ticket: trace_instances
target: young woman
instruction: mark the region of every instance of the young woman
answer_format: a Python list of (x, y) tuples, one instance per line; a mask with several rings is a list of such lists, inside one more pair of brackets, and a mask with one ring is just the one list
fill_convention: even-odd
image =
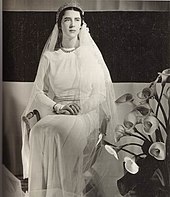
[[(90, 179), (86, 177), (90, 164), (94, 157), (96, 145), (102, 120), (106, 116), (111, 118), (107, 128), (112, 131), (115, 124), (115, 115), (114, 94), (112, 84), (109, 73), (99, 50), (92, 39), (84, 22), (83, 17), (84, 12), (76, 3), (70, 3), (61, 7), (57, 12), (56, 23), (52, 33), (47, 42), (41, 57), (31, 96), (28, 104), (23, 114), (27, 114), (31, 109), (38, 109), (42, 118), (32, 129), (28, 138), (25, 126), (22, 122), (23, 139), (22, 156), (23, 161), (24, 177), (29, 177), (29, 197), (71, 197), (90, 196), (94, 195), (93, 188), (87, 188)], [(91, 179), (95, 179), (91, 173)]]

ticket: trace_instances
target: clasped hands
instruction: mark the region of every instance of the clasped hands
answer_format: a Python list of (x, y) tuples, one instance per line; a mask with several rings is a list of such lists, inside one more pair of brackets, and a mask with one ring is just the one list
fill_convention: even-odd
[(72, 115), (77, 115), (80, 111), (80, 106), (76, 103), (71, 103), (67, 104), (62, 107), (58, 110), (54, 107), (54, 109), (57, 114)]

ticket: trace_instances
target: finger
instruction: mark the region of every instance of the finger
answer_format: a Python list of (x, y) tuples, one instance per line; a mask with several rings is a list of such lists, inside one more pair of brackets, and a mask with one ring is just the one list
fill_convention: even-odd
[(78, 114), (79, 110), (77, 109), (78, 108), (73, 105), (70, 106), (71, 108), (74, 112), (74, 114)]
[(81, 108), (80, 107), (77, 103), (76, 103), (71, 104), (75, 106), (73, 107), (77, 107), (76, 108), (79, 112)]
[(65, 108), (64, 109), (68, 110), (70, 113), (71, 114), (73, 115), (74, 113), (73, 109), (67, 105), (63, 107)]
[(80, 107), (77, 103), (73, 103), (72, 102), (71, 107), (76, 113), (77, 114), (78, 114), (81, 108)]

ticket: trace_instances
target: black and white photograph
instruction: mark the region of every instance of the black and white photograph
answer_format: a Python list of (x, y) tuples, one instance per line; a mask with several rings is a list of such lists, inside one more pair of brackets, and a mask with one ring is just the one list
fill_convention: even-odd
[(170, 197), (170, 1), (100, 0), (2, 0), (2, 7), (2, 197)]

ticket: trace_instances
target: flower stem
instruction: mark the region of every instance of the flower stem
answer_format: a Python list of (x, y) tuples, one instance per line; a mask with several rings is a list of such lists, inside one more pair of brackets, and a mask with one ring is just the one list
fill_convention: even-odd
[(122, 150), (121, 148), (121, 150), (130, 154), (134, 156), (138, 156), (136, 154), (128, 150), (123, 148)]
[(137, 157), (139, 157), (147, 154), (143, 153), (140, 153), (142, 154), (138, 154)]
[(133, 145), (142, 147), (142, 145), (137, 143), (128, 143), (130, 144), (125, 144), (121, 146), (121, 149), (127, 146)]
[(143, 137), (145, 140), (150, 141), (147, 137), (140, 132), (138, 131), (136, 127), (134, 127), (134, 131)]
[(149, 134), (148, 136), (149, 138), (152, 143), (153, 143), (153, 139), (152, 138)]
[(162, 85), (160, 97), (158, 99), (158, 97), (157, 93), (155, 98), (157, 99), (158, 103), (156, 110), (156, 117), (158, 115), (158, 111), (161, 103), (160, 102), (161, 99), (163, 94), (163, 91), (165, 87), (165, 85)]
[(144, 141), (146, 140), (146, 139), (140, 136), (133, 134), (131, 134), (127, 133), (127, 135), (138, 138)]
[[(121, 148), (117, 150), (117, 154), (119, 151), (123, 151), (128, 153), (134, 156), (136, 156), (138, 155), (126, 149), (124, 149), (125, 146), (130, 145), (137, 145), (142, 147), (142, 145), (134, 143), (129, 143), (131, 144), (126, 144), (121, 147)], [(111, 143), (104, 140), (105, 144), (109, 145), (115, 148), (119, 148), (115, 145), (111, 144)]]
[(117, 148), (117, 146), (109, 142), (104, 140), (104, 143), (107, 145), (114, 146), (112, 147)]
[[(168, 123), (167, 123), (169, 126), (170, 122), (170, 98), (168, 98), (168, 104), (169, 108), (168, 111), (169, 109), (168, 114)], [(168, 131), (167, 132), (168, 134)]]
[[(164, 110), (162, 105), (160, 101), (163, 93), (163, 90), (165, 86), (162, 86), (162, 88), (160, 97), (159, 99), (157, 94), (155, 97), (155, 98), (158, 103), (156, 111), (156, 117), (158, 117), (158, 112), (160, 106), (164, 119), (166, 127), (167, 125), (167, 118)], [(162, 136), (162, 132), (161, 134), (160, 130), (158, 130), (155, 132), (156, 136), (156, 140), (162, 139), (163, 137)]]
[(157, 128), (155, 132), (158, 138), (161, 142), (164, 142), (163, 137), (161, 131), (159, 126), (158, 129)]
[(168, 124), (168, 120), (164, 109), (161, 103), (160, 102), (160, 106), (163, 116), (165, 120), (165, 124), (167, 125)]
[(158, 104), (156, 110), (155, 115), (156, 113), (156, 118), (158, 116), (158, 112), (159, 108), (160, 107), (165, 121), (166, 127), (168, 122), (165, 111), (161, 103), (161, 100), (165, 86), (166, 85), (162, 85), (161, 93), (159, 99), (157, 93), (155, 97), (155, 98)]
[(162, 122), (158, 117), (156, 117), (162, 127), (165, 131), (167, 134), (166, 128), (164, 124)]

